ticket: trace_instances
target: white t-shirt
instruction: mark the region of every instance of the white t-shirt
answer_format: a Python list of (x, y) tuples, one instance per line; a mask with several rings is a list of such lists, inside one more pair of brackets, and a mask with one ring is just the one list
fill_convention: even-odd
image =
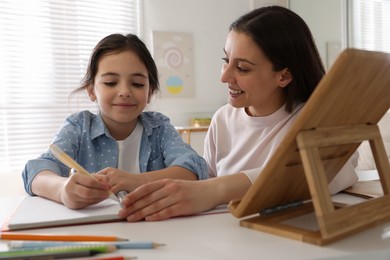
[(143, 126), (139, 121), (133, 131), (125, 140), (117, 141), (119, 152), (118, 168), (127, 172), (134, 173), (140, 173), (139, 160), (139, 153), (141, 141), (143, 130)]
[[(295, 121), (303, 105), (297, 106), (291, 113), (285, 112), (285, 105), (272, 114), (264, 117), (251, 117), (246, 113), (244, 108), (235, 108), (228, 104), (219, 109), (214, 115), (208, 132), (205, 139), (204, 152), (204, 156), (208, 167), (209, 177), (223, 176), (243, 172), (250, 180), (253, 183), (278, 147), (280, 143)], [(346, 164), (330, 184), (330, 192), (334, 193), (350, 186), (357, 181), (357, 176), (355, 170), (357, 163), (357, 156), (353, 156)]]

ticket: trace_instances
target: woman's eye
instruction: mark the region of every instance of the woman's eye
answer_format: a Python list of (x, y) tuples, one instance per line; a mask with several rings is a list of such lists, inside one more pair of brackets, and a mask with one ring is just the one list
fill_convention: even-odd
[(245, 69), (239, 66), (237, 66), (238, 71), (243, 72), (247, 72), (250, 70), (246, 69)]
[(225, 57), (221, 59), (226, 63), (229, 63), (229, 59)]

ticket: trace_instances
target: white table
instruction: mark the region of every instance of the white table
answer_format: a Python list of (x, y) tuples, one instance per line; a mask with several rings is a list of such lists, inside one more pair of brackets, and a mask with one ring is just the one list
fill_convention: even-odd
[[(52, 228), (29, 230), (30, 233), (84, 234), (82, 235), (113, 235), (139, 241), (151, 241), (167, 245), (156, 249), (134, 250), (120, 250), (111, 255), (118, 255), (137, 256), (139, 260), (148, 259), (174, 260), (211, 259), (216, 260), (221, 259), (225, 260), (258, 259), (348, 259), (389, 259), (390, 253), (390, 239), (381, 239), (383, 231), (390, 223), (377, 226), (326, 246), (321, 247), (268, 234), (238, 226), (240, 221), (228, 213), (196, 216), (178, 218), (157, 222), (146, 222), (130, 223), (124, 222)], [(0, 197), (0, 223), (4, 222), (24, 196), (16, 196), (14, 197)], [(0, 250), (5, 250), (7, 246), (4, 240), (0, 244)]]

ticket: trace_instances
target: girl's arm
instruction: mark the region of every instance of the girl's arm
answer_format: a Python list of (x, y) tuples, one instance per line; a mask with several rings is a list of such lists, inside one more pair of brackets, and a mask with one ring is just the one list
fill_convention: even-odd
[(101, 181), (108, 184), (112, 192), (115, 194), (122, 190), (130, 192), (147, 183), (162, 179), (172, 179), (193, 180), (197, 180), (197, 176), (191, 171), (185, 168), (178, 166), (172, 166), (159, 170), (151, 171), (139, 174), (134, 174), (123, 171), (116, 168), (109, 167), (99, 171), (96, 175)]

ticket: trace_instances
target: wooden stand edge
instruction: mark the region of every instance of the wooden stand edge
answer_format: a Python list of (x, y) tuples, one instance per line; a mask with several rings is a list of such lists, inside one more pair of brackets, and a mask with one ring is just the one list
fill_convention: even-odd
[[(246, 227), (317, 245), (325, 245), (363, 230), (376, 225), (390, 220), (390, 168), (383, 142), (377, 125), (355, 125), (349, 126), (317, 129), (302, 131), (298, 134), (296, 139), (311, 197), (313, 203), (308, 203), (296, 209), (291, 209), (268, 216), (258, 216), (240, 221), (240, 225)], [(324, 147), (355, 143), (360, 143), (365, 140), (369, 141), (370, 145), (378, 171), (384, 195), (378, 198), (374, 198), (355, 205), (336, 209), (332, 202), (327, 179), (322, 160), (320, 155), (319, 148)], [(315, 231), (294, 227), (281, 222), (298, 216), (307, 214), (314, 211), (320, 229)]]

